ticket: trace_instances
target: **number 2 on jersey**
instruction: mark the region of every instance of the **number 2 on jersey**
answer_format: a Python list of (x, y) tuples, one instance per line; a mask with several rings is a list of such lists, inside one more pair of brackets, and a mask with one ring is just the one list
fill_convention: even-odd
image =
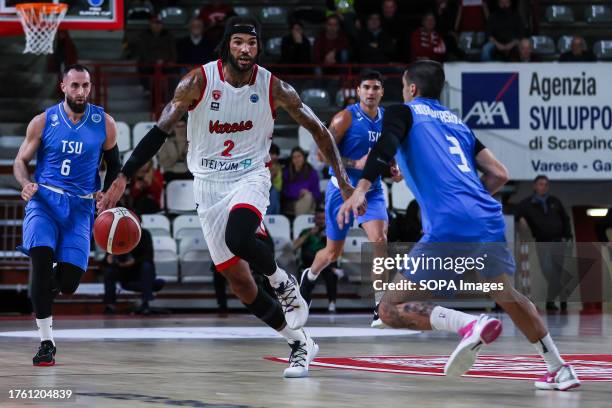
[(221, 154), (222, 156), (227, 157), (231, 157), (230, 151), (234, 148), (235, 144), (232, 140), (227, 140), (224, 142), (224, 146), (226, 147)]
[(460, 159), (461, 163), (457, 165), (459, 169), (463, 172), (470, 172), (471, 170), (468, 164), (465, 156), (458, 141), (455, 137), (446, 135), (446, 139), (453, 145), (449, 147), (450, 153), (454, 155), (458, 155)]

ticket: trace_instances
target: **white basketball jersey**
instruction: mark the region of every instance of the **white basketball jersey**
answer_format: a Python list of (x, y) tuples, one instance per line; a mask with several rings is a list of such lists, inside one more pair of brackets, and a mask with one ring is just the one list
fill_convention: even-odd
[(250, 172), (264, 169), (269, 159), (269, 153), (274, 125), (274, 112), (271, 88), (272, 74), (264, 68), (254, 65), (253, 74), (249, 83), (241, 88), (235, 88), (224, 80), (221, 61), (217, 60), (202, 66), (205, 82), (205, 88), (199, 102), (189, 110), (187, 133), (189, 144), (187, 158), (189, 170), (198, 178), (212, 180), (236, 180)]

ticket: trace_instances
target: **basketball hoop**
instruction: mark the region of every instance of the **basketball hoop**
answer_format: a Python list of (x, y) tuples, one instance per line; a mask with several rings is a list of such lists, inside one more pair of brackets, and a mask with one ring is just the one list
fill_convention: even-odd
[(22, 3), (15, 6), (17, 12), (26, 36), (26, 46), (23, 53), (44, 54), (53, 54), (53, 41), (58, 28), (68, 9), (68, 5), (63, 3), (54, 4), (52, 3)]

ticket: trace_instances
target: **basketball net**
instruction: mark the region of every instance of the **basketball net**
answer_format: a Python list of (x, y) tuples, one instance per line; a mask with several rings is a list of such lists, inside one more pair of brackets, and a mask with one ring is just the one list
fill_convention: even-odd
[(68, 9), (68, 5), (63, 3), (54, 4), (52, 3), (22, 3), (15, 6), (16, 10), (21, 22), (26, 38), (26, 45), (23, 53), (42, 54), (53, 54), (53, 41), (58, 28)]

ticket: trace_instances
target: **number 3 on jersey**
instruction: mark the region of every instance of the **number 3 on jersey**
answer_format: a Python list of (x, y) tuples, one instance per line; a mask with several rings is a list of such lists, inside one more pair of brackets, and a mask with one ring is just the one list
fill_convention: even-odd
[(231, 157), (230, 151), (234, 148), (235, 144), (232, 140), (227, 140), (224, 142), (224, 146), (226, 147), (221, 154), (222, 156), (227, 157)]
[(452, 146), (449, 147), (450, 153), (454, 155), (458, 155), (460, 159), (461, 163), (457, 165), (459, 169), (463, 172), (470, 172), (471, 170), (468, 164), (465, 156), (458, 141), (455, 137), (446, 135), (446, 139), (449, 141)]

